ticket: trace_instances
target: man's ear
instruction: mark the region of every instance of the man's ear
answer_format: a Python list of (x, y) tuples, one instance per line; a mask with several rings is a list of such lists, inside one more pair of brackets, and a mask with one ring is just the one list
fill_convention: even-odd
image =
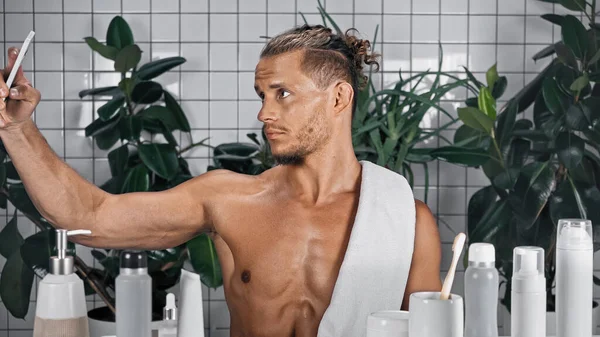
[(344, 81), (338, 81), (334, 86), (334, 111), (337, 116), (347, 109), (352, 110), (353, 91), (352, 87), (348, 82)]

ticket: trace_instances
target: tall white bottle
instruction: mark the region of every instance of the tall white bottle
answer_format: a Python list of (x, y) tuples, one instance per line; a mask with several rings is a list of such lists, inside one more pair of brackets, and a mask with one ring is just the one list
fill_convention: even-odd
[(546, 281), (544, 271), (544, 249), (539, 247), (521, 246), (513, 249), (513, 270), (511, 300), (511, 325), (512, 337), (546, 337)]
[(40, 281), (37, 296), (36, 313), (33, 331), (33, 337), (89, 337), (89, 331), (86, 302), (83, 281), (74, 272), (74, 257), (67, 255), (67, 237), (74, 235), (88, 235), (92, 233), (87, 230), (76, 230), (70, 231), (60, 229), (56, 231), (56, 242), (58, 255), (50, 257), (50, 272)]
[(121, 253), (120, 260), (120, 272), (115, 281), (116, 315), (116, 337), (151, 337), (152, 310), (152, 280), (148, 273), (148, 264), (146, 251), (139, 251), (126, 250)]
[(593, 246), (592, 225), (591, 221), (582, 219), (560, 219), (558, 225), (556, 259), (556, 318), (557, 337), (592, 337), (592, 310), (593, 288)]
[(497, 314), (498, 293), (499, 279), (498, 272), (495, 266), (495, 249), (493, 245), (488, 243), (474, 243), (469, 246), (468, 260), (469, 264), (465, 272), (464, 281), (465, 303), (465, 337), (498, 337)]

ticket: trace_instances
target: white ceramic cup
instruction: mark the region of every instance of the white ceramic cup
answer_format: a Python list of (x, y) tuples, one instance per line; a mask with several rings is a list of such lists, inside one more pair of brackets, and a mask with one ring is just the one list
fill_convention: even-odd
[(370, 314), (367, 319), (367, 332), (366, 337), (409, 337), (408, 331), (409, 315), (408, 311), (394, 310), (385, 310), (383, 311), (378, 311)]
[(440, 300), (440, 292), (417, 292), (410, 295), (409, 314), (409, 336), (422, 337), (463, 337), (464, 333), (464, 319), (463, 298), (455, 294), (451, 294), (449, 300)]

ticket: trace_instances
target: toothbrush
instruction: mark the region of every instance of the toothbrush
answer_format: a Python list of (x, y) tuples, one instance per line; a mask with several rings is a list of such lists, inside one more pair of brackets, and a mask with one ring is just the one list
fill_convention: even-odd
[[(28, 50), (30, 44), (35, 34), (35, 31), (30, 31), (21, 48), (19, 53), (6, 82), (8, 88), (10, 89), (15, 77), (18, 70)], [(5, 102), (5, 97), (1, 99)]]
[(459, 233), (455, 238), (452, 248), (453, 252), (453, 257), (451, 265), (443, 285), (440, 300), (446, 300), (449, 298), (453, 282), (457, 264), (460, 256), (462, 252), (466, 239), (466, 235), (463, 233)]

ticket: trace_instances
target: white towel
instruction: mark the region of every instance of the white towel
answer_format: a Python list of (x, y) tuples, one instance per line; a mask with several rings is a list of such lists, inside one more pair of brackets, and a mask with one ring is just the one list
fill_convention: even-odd
[(326, 310), (319, 326), (318, 337), (365, 337), (367, 318), (370, 313), (381, 310), (400, 310), (413, 255), (416, 212), (413, 194), (409, 184), (403, 176), (393, 171), (367, 161), (361, 161), (362, 169), (362, 178), (358, 208), (345, 255), (334, 288), (330, 304)]

